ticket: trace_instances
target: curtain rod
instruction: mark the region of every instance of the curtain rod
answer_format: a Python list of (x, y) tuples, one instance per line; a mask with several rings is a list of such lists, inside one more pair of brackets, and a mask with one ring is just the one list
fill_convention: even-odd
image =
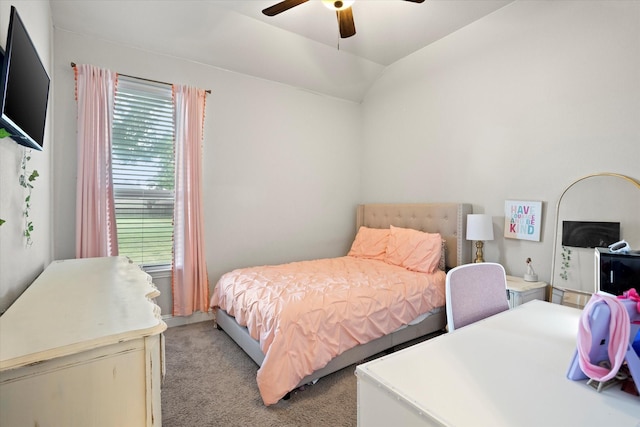
[[(127, 77), (134, 78), (138, 79), (155, 83), (163, 84), (168, 85), (173, 85), (170, 83), (156, 80), (139, 77), (120, 73), (117, 74)], [(70, 63), (71, 67), (74, 68), (76, 67), (76, 64), (73, 62)], [(211, 94), (211, 90), (206, 90), (205, 92), (209, 94)]]

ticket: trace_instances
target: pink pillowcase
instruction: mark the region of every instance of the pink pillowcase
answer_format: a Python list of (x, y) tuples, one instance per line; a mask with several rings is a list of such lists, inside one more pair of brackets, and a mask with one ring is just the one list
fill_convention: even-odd
[(386, 251), (385, 262), (400, 266), (418, 272), (433, 273), (438, 267), (440, 263), (442, 250), (442, 239), (440, 233), (427, 233), (416, 230), (391, 226)]
[(385, 260), (388, 241), (390, 233), (390, 229), (375, 229), (361, 226), (358, 231), (348, 255), (354, 257), (381, 260)]

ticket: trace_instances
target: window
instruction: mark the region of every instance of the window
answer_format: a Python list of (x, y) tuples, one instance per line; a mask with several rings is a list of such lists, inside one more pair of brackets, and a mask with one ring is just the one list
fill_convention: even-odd
[(118, 76), (112, 131), (112, 172), (119, 253), (128, 257), (134, 262), (146, 267), (170, 265), (172, 261), (173, 237), (174, 182), (174, 118), (171, 86), (123, 76)]

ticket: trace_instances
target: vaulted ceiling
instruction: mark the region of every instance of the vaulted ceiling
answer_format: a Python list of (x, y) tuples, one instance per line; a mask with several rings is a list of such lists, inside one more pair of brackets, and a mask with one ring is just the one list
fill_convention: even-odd
[(232, 0), (222, 1), (186, 0), (162, 1), (140, 0), (94, 0), (90, 1), (51, 0), (54, 27), (59, 29), (89, 35), (143, 49), (183, 58), (225, 69), (298, 87), (323, 94), (360, 102), (371, 85), (380, 75), (385, 67), (508, 4), (514, 0), (426, 0), (422, 3), (397, 0), (356, 0), (352, 7), (356, 31), (353, 37), (340, 39), (335, 11), (327, 9), (319, 0), (312, 0), (272, 17), (266, 16), (260, 11), (275, 4), (279, 0)]

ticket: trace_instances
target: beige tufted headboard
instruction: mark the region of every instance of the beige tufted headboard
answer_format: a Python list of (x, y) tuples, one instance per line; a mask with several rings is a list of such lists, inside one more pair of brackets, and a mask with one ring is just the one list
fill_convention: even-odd
[(373, 228), (387, 228), (391, 225), (398, 227), (409, 228), (431, 233), (439, 233), (446, 242), (446, 266), (450, 268), (471, 262), (472, 254), (472, 242), (465, 239), (466, 220), (467, 214), (473, 213), (471, 204), (453, 203), (425, 203), (421, 204), (365, 204), (357, 206), (356, 231), (362, 226)]

